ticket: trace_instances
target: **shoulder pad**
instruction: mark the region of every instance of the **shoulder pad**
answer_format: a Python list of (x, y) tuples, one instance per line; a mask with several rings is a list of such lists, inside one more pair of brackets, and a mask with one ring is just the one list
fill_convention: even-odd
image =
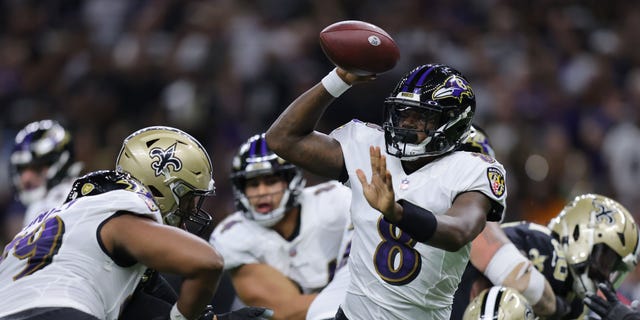
[(70, 192), (67, 197), (64, 203), (83, 197), (96, 195), (115, 190), (128, 190), (133, 192), (148, 195), (150, 199), (152, 196), (146, 188), (142, 184), (127, 173), (110, 170), (101, 170), (99, 171), (91, 172), (75, 180)]

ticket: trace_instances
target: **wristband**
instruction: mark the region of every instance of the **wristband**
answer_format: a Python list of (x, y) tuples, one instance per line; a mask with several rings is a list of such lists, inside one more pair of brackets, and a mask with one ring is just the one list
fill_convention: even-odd
[(170, 320), (188, 320), (185, 316), (181, 314), (177, 307), (177, 303), (175, 304), (174, 304), (171, 310), (169, 316)]
[(402, 199), (397, 202), (403, 209), (403, 215), (400, 221), (394, 224), (399, 228), (410, 235), (412, 239), (421, 242), (426, 242), (432, 237), (436, 230), (437, 226), (437, 220), (434, 214), (430, 211), (413, 204), (403, 199)]
[(351, 86), (342, 80), (337, 73), (337, 68), (335, 68), (330, 72), (323, 78), (321, 82), (325, 89), (334, 97), (338, 97), (348, 90)]

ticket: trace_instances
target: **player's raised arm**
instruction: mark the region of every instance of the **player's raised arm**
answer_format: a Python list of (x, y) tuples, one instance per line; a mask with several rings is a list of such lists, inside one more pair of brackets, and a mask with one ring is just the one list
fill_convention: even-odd
[[(316, 125), (330, 103), (346, 91), (354, 84), (375, 79), (376, 74), (392, 69), (399, 57), (399, 51), (393, 39), (383, 30), (371, 24), (358, 21), (348, 21), (334, 24), (324, 29), (320, 34), (320, 42), (327, 57), (338, 67), (327, 75), (320, 82), (293, 101), (271, 126), (267, 132), (266, 137), (269, 147), (282, 157), (316, 174), (335, 179), (340, 178), (344, 165), (343, 153), (338, 142), (326, 134), (315, 131)], [(370, 34), (375, 34), (375, 40)]]

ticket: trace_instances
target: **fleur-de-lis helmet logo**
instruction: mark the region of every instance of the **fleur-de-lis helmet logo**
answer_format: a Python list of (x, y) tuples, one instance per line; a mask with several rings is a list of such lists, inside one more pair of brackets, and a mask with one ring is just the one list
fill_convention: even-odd
[(175, 143), (166, 149), (164, 149), (157, 147), (150, 150), (149, 154), (151, 158), (157, 159), (151, 163), (151, 167), (155, 172), (155, 176), (160, 176), (165, 168), (169, 169), (170, 166), (172, 166), (174, 172), (180, 171), (182, 167), (182, 163), (179, 158), (174, 157), (175, 152), (177, 143)]

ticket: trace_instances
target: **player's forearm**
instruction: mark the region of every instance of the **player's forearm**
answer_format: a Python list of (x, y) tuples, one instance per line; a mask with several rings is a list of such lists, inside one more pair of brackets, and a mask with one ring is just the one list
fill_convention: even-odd
[(265, 299), (251, 299), (248, 301), (243, 301), (245, 304), (253, 306), (262, 306), (270, 309), (274, 311), (274, 316), (270, 319), (275, 320), (303, 320), (306, 318), (306, 314), (310, 305), (317, 295), (318, 294), (301, 294), (294, 296), (288, 296), (285, 300), (281, 297), (269, 297)]
[(549, 283), (545, 281), (545, 287), (542, 296), (538, 302), (532, 305), (533, 310), (536, 315), (543, 316), (548, 316), (553, 315), (556, 311), (556, 297)]
[(444, 215), (437, 216), (437, 227), (431, 239), (427, 243), (432, 246), (452, 252), (458, 251), (473, 240), (481, 231), (484, 226), (484, 220), (477, 224), (472, 224), (457, 218)]
[(185, 278), (181, 286), (180, 295), (177, 302), (179, 311), (188, 319), (196, 319), (210, 302), (214, 295), (220, 279), (220, 272), (204, 271), (192, 277)]
[(477, 225), (467, 223), (458, 218), (444, 215), (437, 217), (430, 211), (404, 200), (400, 200), (393, 206), (393, 213), (385, 214), (385, 218), (405, 232), (413, 239), (447, 251), (456, 251), (474, 239), (484, 226), (484, 222)]

